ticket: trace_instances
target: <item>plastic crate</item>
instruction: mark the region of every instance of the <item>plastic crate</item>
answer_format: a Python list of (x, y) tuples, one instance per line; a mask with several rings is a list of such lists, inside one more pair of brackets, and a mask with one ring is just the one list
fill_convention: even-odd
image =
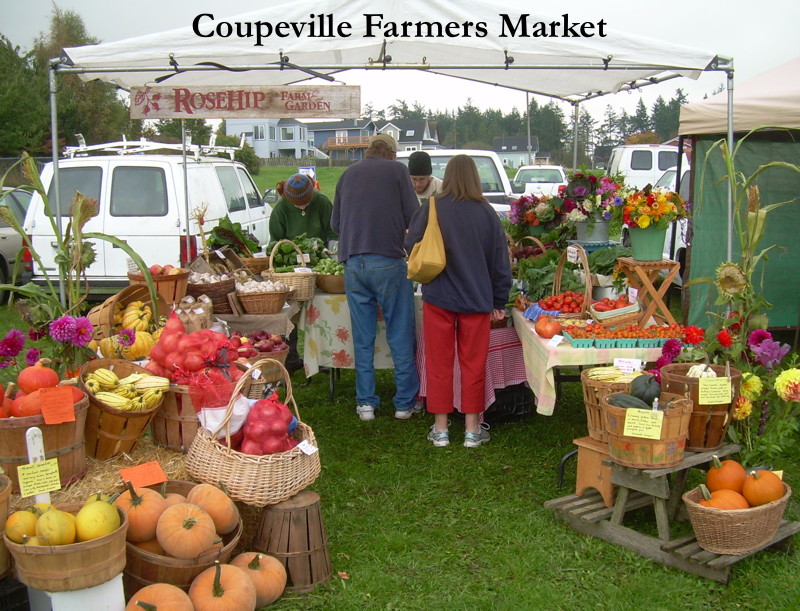
[(619, 339), (613, 338), (615, 339), (597, 338), (594, 341), (594, 347), (600, 349), (606, 349), (617, 348)]
[(573, 338), (568, 332), (562, 330), (562, 334), (569, 342), (574, 348), (590, 348), (594, 346), (596, 341), (594, 338), (580, 339)]
[(616, 348), (635, 348), (639, 340), (636, 338), (617, 338), (616, 342)]
[(29, 611), (29, 607), (28, 587), (11, 577), (6, 577), (0, 580), (0, 611)]
[(661, 346), (664, 340), (657, 338), (640, 338), (636, 340), (637, 342), (637, 347), (644, 348), (656, 348)]

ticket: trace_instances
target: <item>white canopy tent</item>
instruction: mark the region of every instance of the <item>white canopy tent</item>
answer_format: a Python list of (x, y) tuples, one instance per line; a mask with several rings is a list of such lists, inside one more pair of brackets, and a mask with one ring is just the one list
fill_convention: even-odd
[[(603, 22), (581, 22), (580, 15), (550, 16), (531, 11), (529, 2), (510, 0), (500, 4), (486, 0), (333, 0), (325, 4), (291, 1), (232, 17), (221, 17), (217, 12), (199, 15), (185, 27), (120, 41), (65, 49), (63, 58), (51, 61), (51, 114), (53, 141), (57, 141), (56, 75), (77, 74), (84, 80), (100, 79), (125, 89), (162, 83), (177, 86), (211, 86), (282, 85), (321, 80), (345, 82), (347, 70), (415, 70), (489, 84), (572, 102), (577, 133), (579, 102), (604, 95), (643, 87), (680, 77), (698, 78), (704, 70), (726, 71), (731, 92), (733, 71), (732, 60), (704, 51), (655, 40), (651, 37), (618, 32)], [(58, 189), (57, 154), (54, 150), (55, 180)]]

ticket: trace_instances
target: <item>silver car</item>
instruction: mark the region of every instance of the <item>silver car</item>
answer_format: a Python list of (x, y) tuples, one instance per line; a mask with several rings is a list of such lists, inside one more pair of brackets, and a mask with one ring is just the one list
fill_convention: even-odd
[[(0, 220), (0, 283), (4, 284), (9, 282), (14, 265), (22, 247), (22, 238), (13, 227)], [(4, 206), (11, 210), (20, 224), (24, 222), (25, 215), (32, 197), (32, 193), (26, 190), (3, 187), (0, 196), (0, 205)], [(5, 292), (0, 292), (0, 303), (5, 299)]]

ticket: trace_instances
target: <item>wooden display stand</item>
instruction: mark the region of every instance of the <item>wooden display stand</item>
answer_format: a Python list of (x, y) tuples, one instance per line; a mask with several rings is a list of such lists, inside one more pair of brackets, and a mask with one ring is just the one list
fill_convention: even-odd
[(587, 489), (594, 489), (600, 493), (606, 507), (610, 507), (614, 504), (615, 490), (611, 476), (612, 469), (608, 461), (608, 443), (599, 441), (587, 436), (572, 441), (578, 447), (577, 454), (576, 496), (583, 496)]
[[(638, 299), (642, 305), (642, 310), (639, 317), (639, 326), (645, 326), (652, 316), (658, 324), (677, 324), (664, 300), (666, 294), (680, 268), (680, 264), (676, 261), (669, 260), (653, 261), (638, 261), (628, 257), (622, 257), (617, 260), (621, 270), (625, 275), (629, 286), (635, 288), (638, 292)], [(656, 288), (653, 283), (659, 276), (662, 270), (666, 272), (660, 287)]]
[[(608, 507), (600, 493), (590, 493), (583, 496), (572, 495), (547, 501), (545, 507), (554, 509), (558, 518), (562, 519), (579, 531), (627, 548), (643, 556), (682, 570), (724, 583), (728, 582), (731, 565), (757, 552), (788, 539), (800, 530), (800, 522), (782, 522), (774, 539), (753, 552), (741, 555), (722, 555), (702, 550), (693, 534), (671, 540), (669, 520), (676, 520), (690, 468), (703, 466), (710, 462), (713, 454), (721, 458), (739, 451), (739, 446), (731, 444), (714, 450), (695, 454), (687, 452), (683, 461), (672, 467), (657, 469), (638, 469), (607, 463), (611, 470), (611, 483), (618, 487), (613, 507)], [(647, 535), (622, 524), (626, 512), (652, 505), (655, 514), (658, 536)]]

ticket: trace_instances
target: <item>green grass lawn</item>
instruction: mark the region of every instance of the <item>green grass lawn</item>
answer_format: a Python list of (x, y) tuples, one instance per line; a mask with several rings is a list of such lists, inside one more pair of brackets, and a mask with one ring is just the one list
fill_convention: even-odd
[[(269, 609), (284, 610), (415, 610), (640, 609), (673, 611), (677, 609), (794, 609), (800, 605), (800, 555), (765, 551), (734, 565), (728, 587), (664, 566), (617, 546), (576, 532), (542, 506), (548, 500), (575, 492), (575, 460), (568, 463), (562, 488), (557, 486), (557, 470), (562, 456), (573, 448), (572, 439), (587, 435), (580, 383), (564, 383), (553, 416), (532, 415), (491, 427), (492, 441), (476, 450), (462, 447), (463, 424), (455, 418), (451, 429), (452, 446), (434, 449), (425, 437), (433, 417), (424, 414), (407, 422), (394, 419), (391, 407), (379, 409), (375, 422), (359, 422), (355, 412), (353, 371), (342, 370), (333, 402), (328, 399), (328, 376), (319, 373), (304, 387), (302, 373), (295, 374), (295, 395), (303, 420), (313, 428), (320, 448), (322, 473), (311, 488), (319, 493), (334, 577), (307, 594), (287, 594)], [(378, 392), (384, 406), (390, 406), (394, 387), (390, 371), (378, 371)], [(655, 530), (652, 509), (641, 509), (632, 516), (635, 525), (650, 534)], [(781, 465), (790, 484), (795, 483), (800, 457), (792, 453)], [(786, 519), (800, 519), (796, 500), (790, 501)], [(13, 316), (4, 311), (0, 318), (3, 330), (14, 324)]]

